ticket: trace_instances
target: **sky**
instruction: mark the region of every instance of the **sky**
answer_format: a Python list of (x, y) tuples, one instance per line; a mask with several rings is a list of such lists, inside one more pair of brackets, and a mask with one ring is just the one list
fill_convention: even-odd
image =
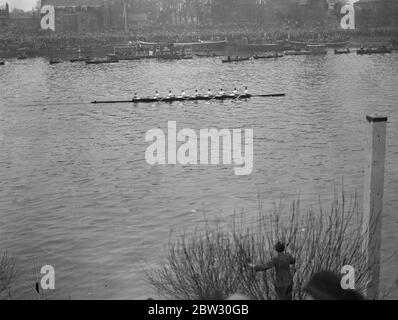
[(0, 0), (0, 4), (1, 6), (8, 2), (11, 11), (14, 8), (22, 9), (26, 11), (30, 11), (35, 5), (37, 1), (38, 0)]

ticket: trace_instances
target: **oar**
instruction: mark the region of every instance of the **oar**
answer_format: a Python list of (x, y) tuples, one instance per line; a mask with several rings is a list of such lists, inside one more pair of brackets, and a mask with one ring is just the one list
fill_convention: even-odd
[(242, 96), (244, 95), (242, 94), (239, 95), (230, 102), (235, 102), (236, 101)]
[(276, 94), (270, 94), (256, 95), (252, 95), (249, 97), (279, 97), (286, 96), (286, 94), (284, 93), (278, 93)]
[(207, 103), (211, 103), (217, 96), (218, 95), (214, 95), (210, 100), (207, 100)]

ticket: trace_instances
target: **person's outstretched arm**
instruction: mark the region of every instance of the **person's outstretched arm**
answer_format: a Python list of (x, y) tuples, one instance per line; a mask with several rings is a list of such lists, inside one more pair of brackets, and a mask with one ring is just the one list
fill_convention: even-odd
[(254, 268), (255, 271), (265, 271), (274, 267), (274, 263), (273, 260), (270, 261), (264, 264), (260, 265), (255, 265)]

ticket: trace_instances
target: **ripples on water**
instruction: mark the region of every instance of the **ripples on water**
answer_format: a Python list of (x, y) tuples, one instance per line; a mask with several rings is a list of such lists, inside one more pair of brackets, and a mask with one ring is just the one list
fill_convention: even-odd
[[(285, 200), (285, 208), (300, 195), (303, 207), (316, 206), (319, 195), (325, 205), (329, 204), (335, 186), (340, 187), (343, 177), (346, 193), (357, 193), (361, 205), (363, 182), (365, 117), (366, 113), (380, 113), (389, 117), (385, 191), (385, 215), (383, 225), (383, 257), (393, 254), (398, 242), (397, 194), (398, 186), (398, 129), (397, 114), (398, 54), (359, 56), (355, 54), (336, 56), (330, 53), (325, 57), (286, 57), (276, 60), (223, 64), (217, 59), (198, 59), (174, 62), (134, 61), (108, 65), (61, 64), (50, 66), (43, 58), (9, 62), (0, 69), (1, 96), (0, 115), (0, 249), (6, 249), (18, 257), (18, 266), (21, 273), (13, 294), (15, 298), (32, 298), (35, 279), (34, 265), (52, 264), (56, 271), (56, 289), (49, 297), (79, 299), (92, 298), (144, 298), (154, 294), (145, 280), (143, 270), (160, 261), (165, 254), (170, 230), (179, 231), (199, 226), (205, 216), (227, 221), (236, 209), (256, 215), (258, 195), (271, 208), (274, 201)], [(168, 120), (177, 121), (177, 128), (254, 128), (254, 173), (249, 176), (234, 176), (232, 166), (178, 166), (151, 167), (143, 160), (146, 145), (144, 137), (147, 130), (158, 127), (166, 130)], [(88, 101), (112, 98), (131, 98), (135, 91), (142, 96), (151, 95), (158, 89), (163, 95), (169, 90), (227, 90), (247, 85), (252, 93), (286, 92), (287, 97), (233, 102), (122, 105), (91, 105)], [(398, 257), (382, 265), (383, 284), (389, 284), (397, 278)]]

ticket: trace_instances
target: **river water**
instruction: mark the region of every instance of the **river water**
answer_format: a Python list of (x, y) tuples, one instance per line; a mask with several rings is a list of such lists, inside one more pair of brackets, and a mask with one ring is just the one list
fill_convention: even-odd
[[(344, 189), (349, 196), (357, 192), (359, 205), (362, 200), (366, 114), (377, 113), (389, 116), (387, 146), (381, 277), (383, 285), (390, 287), (398, 277), (398, 256), (390, 257), (398, 246), (398, 54), (363, 56), (354, 54), (334, 56), (331, 51), (327, 56), (302, 56), (224, 64), (217, 57), (172, 62), (136, 61), (105, 65), (92, 65), (64, 63), (50, 66), (45, 59), (12, 60), (0, 69), (0, 248), (17, 257), (19, 276), (11, 293), (14, 298), (34, 299), (35, 266), (49, 264), (55, 267), (56, 289), (49, 294), (49, 298), (72, 299), (139, 299), (156, 295), (145, 279), (144, 269), (155, 266), (166, 255), (170, 232), (180, 232), (200, 226), (205, 217), (228, 222), (235, 210), (256, 215), (259, 195), (266, 206), (272, 207), (275, 201), (283, 201), (288, 208), (291, 201), (300, 197), (303, 207), (316, 206), (319, 196), (327, 207), (335, 187), (339, 188), (344, 178)], [(177, 121), (177, 130), (187, 127), (196, 130), (204, 128), (252, 128), (254, 132), (254, 169), (250, 176), (235, 176), (231, 166), (149, 166), (144, 159), (146, 146), (145, 133), (151, 128), (162, 128), (166, 133), (167, 121)], [(136, 91), (142, 96), (153, 95), (156, 89), (165, 95), (168, 90), (227, 90), (248, 85), (251, 93), (287, 93), (286, 97), (221, 103), (127, 104), (94, 105), (89, 103), (93, 99), (130, 98)], [(397, 290), (390, 297), (398, 297)]]

